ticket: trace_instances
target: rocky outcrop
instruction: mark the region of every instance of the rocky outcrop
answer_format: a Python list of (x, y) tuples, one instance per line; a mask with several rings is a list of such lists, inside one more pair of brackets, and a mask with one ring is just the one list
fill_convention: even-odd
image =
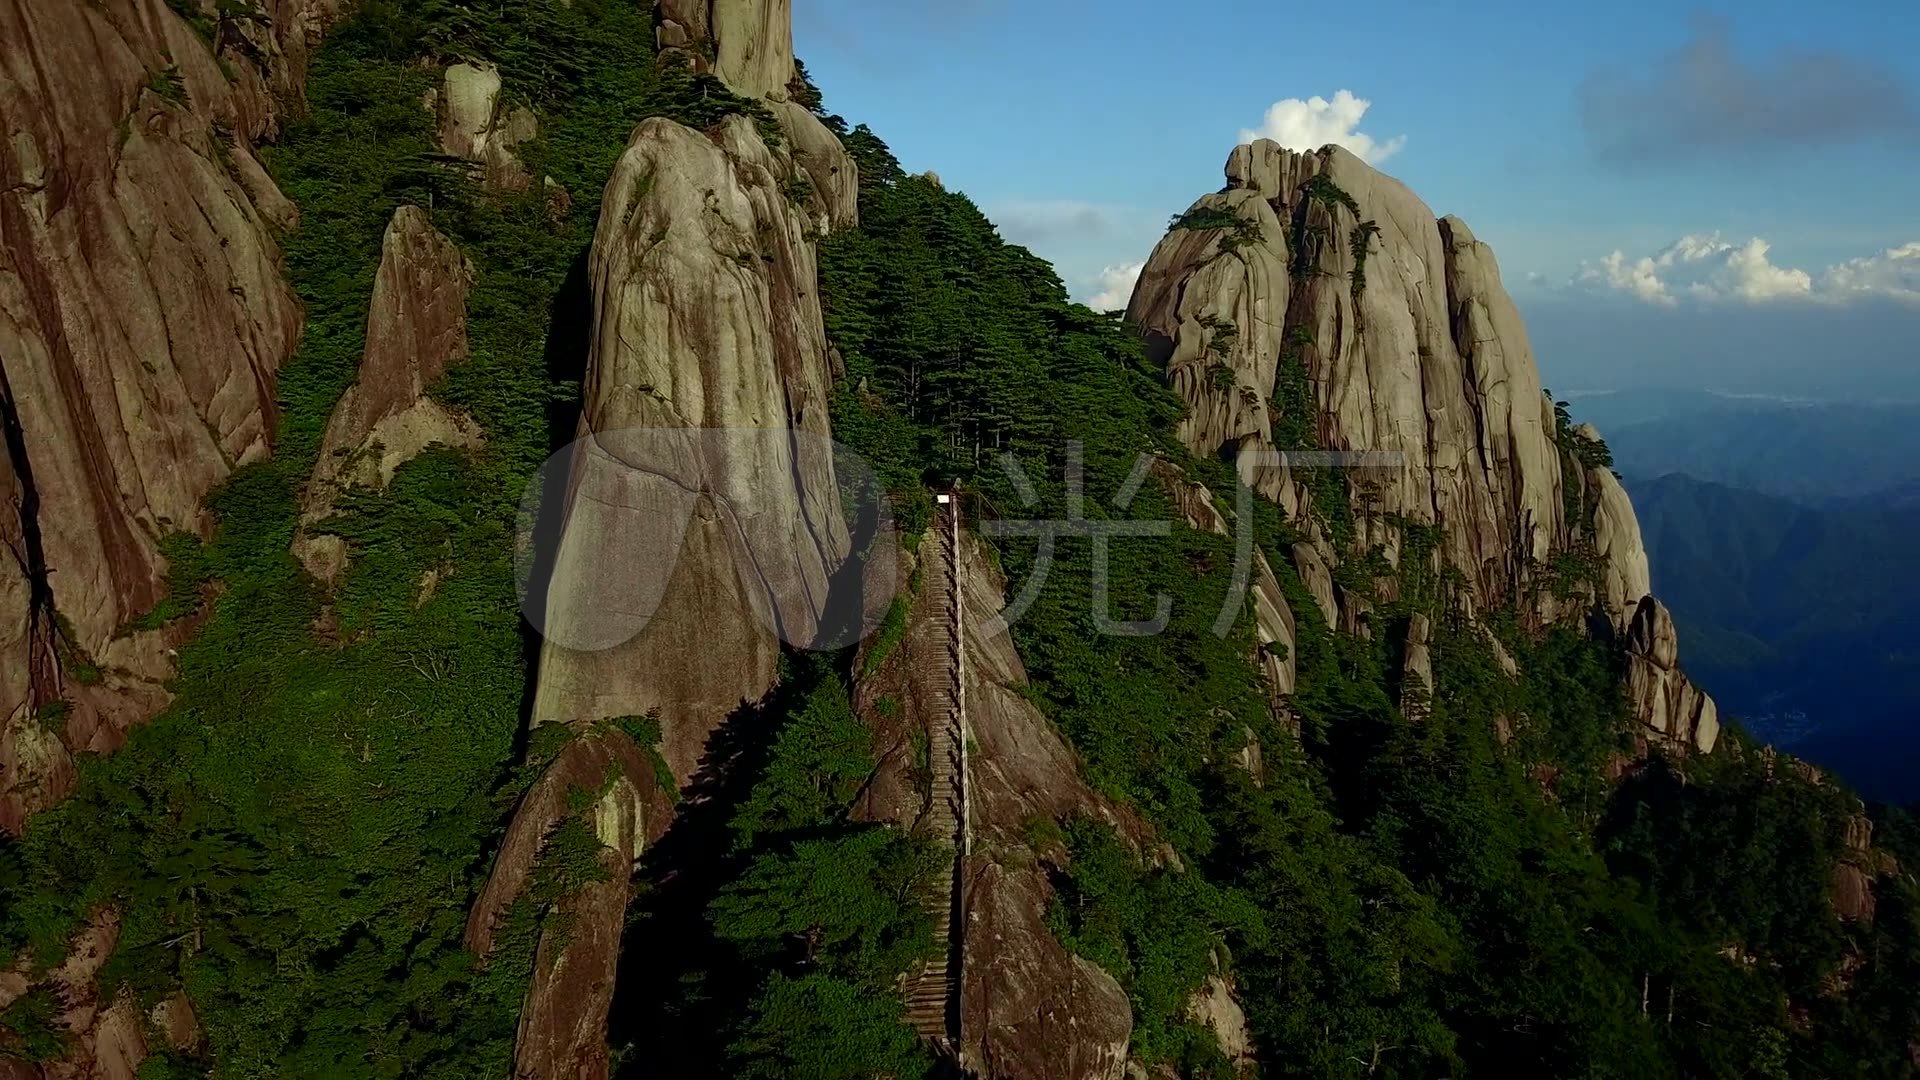
[[(1606, 610), (1614, 616), (1616, 626), (1623, 629), (1642, 598), (1649, 594), (1651, 587), (1649, 559), (1629, 496), (1609, 468), (1590, 468), (1585, 473), (1587, 499), (1592, 504), (1591, 523), (1593, 549), (1602, 571), (1598, 595)], [(1576, 432), (1581, 437), (1597, 443), (1600, 439), (1599, 432), (1590, 425), (1582, 425)]]
[[(968, 795), (975, 843), (994, 849), (1029, 846), (1029, 823), (1042, 818), (1062, 822), (1084, 815), (1104, 822), (1138, 843), (1145, 834), (1142, 824), (1095, 793), (1085, 780), (1073, 751), (1024, 693), (1028, 676), (999, 615), (1004, 605), (1004, 583), (977, 542), (963, 537), (959, 570), (965, 656), (965, 695), (970, 742)], [(924, 812), (929, 795), (915, 779), (910, 731), (930, 728), (942, 699), (934, 682), (942, 670), (938, 599), (923, 589), (910, 597), (905, 634), (885, 655), (873, 655), (878, 639), (864, 642), (855, 702), (859, 714), (875, 729), (882, 759), (861, 797), (860, 817), (913, 828)], [(929, 532), (908, 559), (922, 561), (935, 556), (938, 539)]]
[(966, 1059), (978, 1076), (995, 1080), (1118, 1080), (1125, 1072), (1132, 1017), (1126, 994), (1113, 978), (1089, 960), (1066, 951), (1047, 927), (1045, 917), (1052, 895), (1043, 875), (979, 855), (968, 866), (967, 944), (962, 1021)]
[(792, 167), (783, 179), (790, 197), (811, 206), (821, 231), (850, 227), (858, 221), (858, 176), (841, 142), (793, 92), (803, 81), (793, 54), (789, 0), (664, 0), (656, 6), (656, 44), (663, 57), (685, 63), (697, 72), (714, 75), (730, 89), (765, 106), (779, 126), (785, 147), (779, 156)]
[(748, 97), (784, 100), (795, 74), (792, 38), (790, 0), (661, 0), (656, 9), (656, 44), (662, 50), (677, 50), (692, 60), (698, 70), (714, 74), (735, 91)]
[(1297, 542), (1292, 545), (1291, 552), (1294, 564), (1328, 627), (1340, 626), (1340, 615), (1330, 566), (1327, 559), (1315, 545), (1304, 542)]
[[(530, 612), (543, 636), (531, 718), (533, 725), (566, 724), (580, 732), (567, 754), (585, 754), (602, 719), (649, 715), (659, 718), (665, 767), (680, 788), (701, 773), (708, 736), (731, 714), (761, 702), (775, 684), (782, 644), (814, 645), (829, 639), (829, 587), (854, 542), (842, 509), (826, 411), (833, 373), (817, 292), (815, 243), (827, 229), (856, 221), (857, 169), (817, 118), (772, 104), (785, 138), (770, 148), (749, 116), (732, 114), (703, 134), (659, 117), (637, 126), (605, 189), (589, 265), (594, 316), (578, 434), (546, 496), (560, 507), (550, 563)], [(543, 935), (516, 1042), (516, 1076), (605, 1077), (605, 1028), (635, 856), (668, 823), (661, 788), (629, 761), (592, 808), (608, 876), (561, 900), (566, 933)], [(742, 94), (780, 98), (794, 74), (786, 3), (663, 3), (658, 10), (663, 45), (679, 27), (692, 56), (713, 56), (720, 76)], [(499, 915), (518, 895), (557, 808), (545, 777), (516, 813), (490, 885), (475, 907), (467, 939), (484, 956)], [(576, 768), (564, 754), (547, 772)]]
[(829, 440), (827, 405), (832, 376), (816, 290), (814, 223), (782, 191), (793, 162), (767, 147), (747, 117), (734, 115), (708, 137), (658, 117), (639, 125), (608, 186), (592, 257), (596, 325), (564, 524), (549, 595), (535, 722), (571, 722), (659, 711), (666, 731), (665, 756), (683, 783), (695, 773), (707, 735), (733, 710), (758, 700), (774, 682), (780, 643), (811, 644), (827, 604), (829, 578), (849, 550)]
[(176, 1052), (191, 1053), (198, 1051), (203, 1043), (203, 1037), (196, 1012), (184, 992), (175, 991), (154, 1005), (148, 1014), (149, 1023), (165, 1045)]
[[(147, 1024), (131, 986), (121, 985), (104, 996), (98, 977), (120, 940), (120, 917), (113, 908), (96, 909), (86, 926), (69, 942), (64, 961), (41, 980), (37, 988), (51, 994), (59, 1006), (53, 1025), (66, 1036), (64, 1052), (57, 1058), (8, 1073), (5, 1068), (11, 1058), (0, 1057), (0, 1078), (18, 1074), (24, 1080), (134, 1080), (149, 1051)], [(0, 975), (0, 1011), (35, 987), (24, 966)]]
[(769, 103), (783, 135), (788, 157), (794, 171), (784, 182), (791, 200), (796, 192), (805, 192), (805, 204), (813, 214), (818, 230), (824, 232), (848, 228), (857, 224), (859, 187), (857, 170), (840, 141), (813, 113), (790, 100)]
[(1255, 614), (1255, 630), (1260, 646), (1260, 659), (1269, 688), (1275, 696), (1276, 709), (1283, 708), (1282, 701), (1294, 693), (1297, 683), (1297, 630), (1294, 618), (1264, 552), (1256, 551), (1250, 590)]
[(499, 191), (524, 192), (531, 184), (531, 178), (514, 153), (514, 147), (538, 135), (538, 123), (532, 111), (523, 106), (504, 108), (500, 100), (502, 82), (499, 70), (491, 64), (454, 63), (445, 70), (442, 85), (430, 102), (439, 115), (439, 146), (445, 154), (479, 166), (478, 175), (487, 186)]
[(367, 322), (366, 345), (356, 381), (344, 392), (329, 419), (315, 466), (302, 497), (301, 528), (294, 541), (294, 552), (312, 575), (331, 585), (346, 563), (344, 544), (322, 527), (340, 493), (349, 487), (385, 487), (399, 466), (433, 444), (475, 448), (482, 436), (472, 421), (425, 396), (427, 390), (451, 366), (467, 359), (466, 298), (472, 269), (453, 243), (434, 229), (425, 212), (416, 206), (398, 208), (383, 236), (381, 261), (375, 279)]
[(1095, 793), (1082, 776), (1077, 757), (1053, 726), (1024, 693), (1028, 677), (1000, 614), (1005, 604), (1005, 584), (980, 543), (962, 535), (960, 568), (961, 620), (965, 637), (967, 722), (971, 743), (968, 792), (976, 846), (1026, 844), (1027, 824), (1041, 816), (1060, 822), (1082, 816), (1103, 822), (1137, 844), (1144, 842), (1145, 825)]
[(1431, 652), (1431, 620), (1426, 614), (1416, 613), (1409, 618), (1402, 647), (1400, 675), (1400, 706), (1403, 713), (1411, 719), (1419, 719), (1427, 715), (1431, 707), (1431, 697), (1434, 686), (1434, 676)]
[(1252, 1038), (1245, 1013), (1234, 998), (1231, 985), (1225, 977), (1217, 973), (1209, 976), (1201, 990), (1195, 993), (1189, 1003), (1188, 1011), (1193, 1020), (1213, 1031), (1222, 1051), (1239, 1075), (1254, 1075), (1255, 1067)]
[[(336, 5), (327, 0), (276, 0), (245, 16), (205, 2), (196, 28), (162, 0), (103, 0), (93, 3), (0, 2), (0, 111), (9, 128), (0, 146), (0, 395), (8, 432), (7, 504), (0, 525), (10, 553), (0, 563), (1, 704), (0, 827), (16, 830), (25, 814), (58, 798), (70, 782), (69, 754), (114, 749), (127, 728), (163, 705), (172, 662), (164, 635), (120, 633), (167, 591), (159, 539), (174, 530), (205, 531), (200, 499), (236, 466), (268, 452), (275, 419), (274, 377), (300, 332), (300, 309), (281, 275), (273, 228), (291, 223), (293, 210), (254, 157), (253, 143), (276, 132), (282, 109), (298, 102), (307, 51)], [(37, 715), (48, 720), (46, 732), (28, 730)]]
[(1844, 921), (1871, 923), (1876, 915), (1878, 897), (1875, 882), (1877, 878), (1899, 872), (1899, 866), (1891, 855), (1874, 847), (1872, 842), (1874, 822), (1861, 808), (1847, 819), (1842, 838), (1842, 850), (1833, 870), (1829, 899), (1835, 914)]
[(1678, 640), (1670, 613), (1660, 601), (1650, 595), (1641, 600), (1631, 620), (1627, 636), (1627, 687), (1630, 706), (1636, 719), (1655, 737), (1674, 747), (1711, 753), (1717, 741), (1720, 727), (1716, 707), (1711, 697), (1695, 688), (1678, 667)]
[(522, 1009), (515, 1047), (515, 1076), (529, 1080), (605, 1080), (610, 1066), (605, 1033), (634, 863), (673, 819), (672, 795), (661, 788), (647, 754), (621, 731), (596, 725), (570, 741), (521, 800), (483, 891), (470, 913), (464, 941), (483, 959), (492, 953), (496, 932), (511, 906), (531, 888), (543, 850), (556, 829), (572, 818), (586, 823), (600, 842), (601, 879), (575, 884), (554, 902), (537, 946), (533, 974)]
[(1842, 921), (1871, 922), (1877, 909), (1876, 897), (1868, 874), (1858, 865), (1848, 862), (1840, 862), (1834, 866), (1830, 900), (1835, 913)]
[[(1385, 454), (1348, 473), (1357, 513), (1441, 528), (1443, 554), (1488, 606), (1517, 594), (1535, 564), (1547, 561), (1562, 530), (1555, 431), (1523, 327), (1501, 287), (1491, 252), (1455, 219), (1440, 220), (1406, 188), (1336, 147), (1300, 155), (1264, 140), (1236, 149), (1227, 165), (1227, 189), (1202, 198), (1156, 248), (1142, 273), (1128, 312), (1191, 410), (1180, 435), (1195, 453), (1235, 452), (1246, 480), (1302, 521), (1315, 515), (1290, 466), (1261, 458), (1273, 443), (1274, 423), (1288, 421), (1317, 449)], [(1286, 417), (1274, 402), (1275, 387), (1304, 375), (1313, 415)]]
[[(1225, 189), (1197, 200), (1159, 243), (1141, 273), (1127, 313), (1188, 408), (1178, 435), (1195, 454), (1231, 456), (1242, 480), (1279, 505), (1304, 537), (1291, 548), (1294, 565), (1329, 625), (1366, 638), (1377, 634), (1372, 608), (1393, 599), (1394, 579), (1376, 577), (1372, 589), (1335, 586), (1335, 567), (1374, 551), (1396, 569), (1410, 528), (1434, 540), (1434, 563), (1424, 568), (1448, 582), (1446, 603), (1466, 616), (1514, 605), (1535, 626), (1603, 610), (1615, 633), (1627, 633), (1650, 590), (1645, 548), (1627, 494), (1594, 454), (1597, 432), (1564, 430), (1544, 392), (1524, 326), (1501, 282), (1494, 255), (1457, 217), (1438, 217), (1408, 189), (1336, 146), (1301, 154), (1262, 140), (1236, 148), (1227, 162)], [(1634, 662), (1633, 691), (1642, 723), (1678, 743), (1709, 751), (1719, 733), (1714, 705), (1678, 672), (1674, 658), (1641, 653)], [(1337, 513), (1310, 497), (1302, 462), (1285, 456), (1306, 450), (1352, 454), (1340, 463), (1349, 505)], [(1431, 684), (1429, 646), (1411, 631), (1403, 653), (1403, 683)]]

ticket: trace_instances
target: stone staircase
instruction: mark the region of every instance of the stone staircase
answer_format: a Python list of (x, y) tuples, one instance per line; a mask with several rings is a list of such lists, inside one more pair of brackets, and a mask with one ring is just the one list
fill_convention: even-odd
[(966, 790), (966, 741), (963, 638), (961, 632), (958, 563), (958, 507), (946, 503), (936, 519), (936, 556), (926, 569), (925, 582), (936, 599), (937, 637), (940, 666), (928, 747), (931, 782), (931, 803), (924, 822), (930, 834), (953, 851), (947, 874), (938, 878), (925, 897), (943, 953), (909, 977), (906, 984), (908, 1018), (913, 1027), (954, 1060), (960, 1045), (960, 1001), (963, 926), (961, 916), (962, 871), (968, 845)]

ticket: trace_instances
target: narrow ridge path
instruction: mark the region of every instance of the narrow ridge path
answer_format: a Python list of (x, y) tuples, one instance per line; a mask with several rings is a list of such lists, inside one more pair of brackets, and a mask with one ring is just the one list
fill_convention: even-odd
[(962, 1042), (960, 1033), (963, 944), (962, 888), (964, 863), (968, 850), (967, 757), (964, 680), (964, 640), (961, 624), (960, 576), (958, 571), (959, 513), (957, 502), (944, 495), (933, 525), (938, 537), (925, 580), (935, 599), (939, 669), (928, 743), (931, 796), (925, 823), (937, 842), (953, 850), (947, 873), (929, 889), (926, 901), (942, 953), (909, 978), (906, 988), (908, 1020), (915, 1030), (956, 1063)]

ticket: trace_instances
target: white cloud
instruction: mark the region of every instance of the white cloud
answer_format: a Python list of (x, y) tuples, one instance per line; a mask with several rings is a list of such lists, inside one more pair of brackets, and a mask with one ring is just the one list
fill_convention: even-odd
[(1270, 139), (1287, 148), (1299, 151), (1313, 150), (1330, 143), (1342, 146), (1370, 164), (1378, 164), (1399, 151), (1405, 144), (1405, 135), (1398, 135), (1382, 140), (1356, 130), (1371, 105), (1371, 100), (1358, 97), (1349, 90), (1340, 88), (1330, 100), (1317, 96), (1307, 99), (1289, 98), (1274, 103), (1267, 109), (1263, 125), (1258, 129), (1242, 129), (1239, 141), (1246, 143), (1262, 138)]
[(1920, 303), (1920, 241), (1831, 266), (1817, 276), (1805, 270), (1773, 264), (1768, 241), (1757, 236), (1736, 244), (1714, 234), (1689, 234), (1655, 254), (1633, 258), (1618, 249), (1599, 259), (1584, 261), (1573, 284), (1591, 289), (1624, 293), (1651, 304), (1672, 307), (1684, 300), (1762, 304), (1809, 301), (1836, 304), (1875, 298)]
[(1144, 261), (1128, 264), (1107, 266), (1099, 273), (1096, 284), (1098, 291), (1086, 301), (1087, 306), (1096, 311), (1111, 311), (1125, 308), (1129, 302), (1137, 280), (1144, 267)]
[(1586, 285), (1626, 292), (1642, 300), (1671, 307), (1675, 302), (1659, 275), (1659, 267), (1654, 258), (1646, 257), (1630, 262), (1621, 250), (1616, 250), (1600, 259), (1584, 263), (1577, 280)]
[(1878, 255), (1856, 258), (1829, 268), (1822, 283), (1836, 298), (1863, 295), (1879, 295), (1912, 302), (1920, 302), (1920, 240), (1886, 250)]

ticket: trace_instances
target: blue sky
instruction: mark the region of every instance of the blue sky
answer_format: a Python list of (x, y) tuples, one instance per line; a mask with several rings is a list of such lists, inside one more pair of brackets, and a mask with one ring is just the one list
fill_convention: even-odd
[[(1077, 298), (1091, 299), (1150, 251), (1169, 216), (1221, 183), (1221, 164), (1244, 130), (1262, 128), (1270, 107), (1287, 100), (1276, 132), (1303, 139), (1368, 140), (1378, 166), (1408, 182), (1439, 213), (1458, 213), (1498, 252), (1506, 279), (1527, 313), (1548, 377), (1589, 384), (1667, 382), (1859, 396), (1896, 378), (1920, 389), (1920, 185), (1920, 3), (1898, 0), (1813, 5), (1765, 0), (1695, 9), (1631, 0), (1592, 5), (1523, 3), (1290, 5), (1232, 0), (1177, 6), (1143, 0), (795, 0), (796, 47), (836, 112), (873, 127), (911, 170), (931, 169), (975, 199), (1012, 239), (1053, 260)], [(1629, 363), (1595, 339), (1595, 326), (1622, 326), (1637, 352)], [(1367, 102), (1364, 114), (1345, 101), (1317, 115), (1304, 102), (1342, 92)], [(1766, 335), (1723, 333), (1758, 321), (1777, 328)], [(1806, 348), (1833, 353), (1812, 364)]]

